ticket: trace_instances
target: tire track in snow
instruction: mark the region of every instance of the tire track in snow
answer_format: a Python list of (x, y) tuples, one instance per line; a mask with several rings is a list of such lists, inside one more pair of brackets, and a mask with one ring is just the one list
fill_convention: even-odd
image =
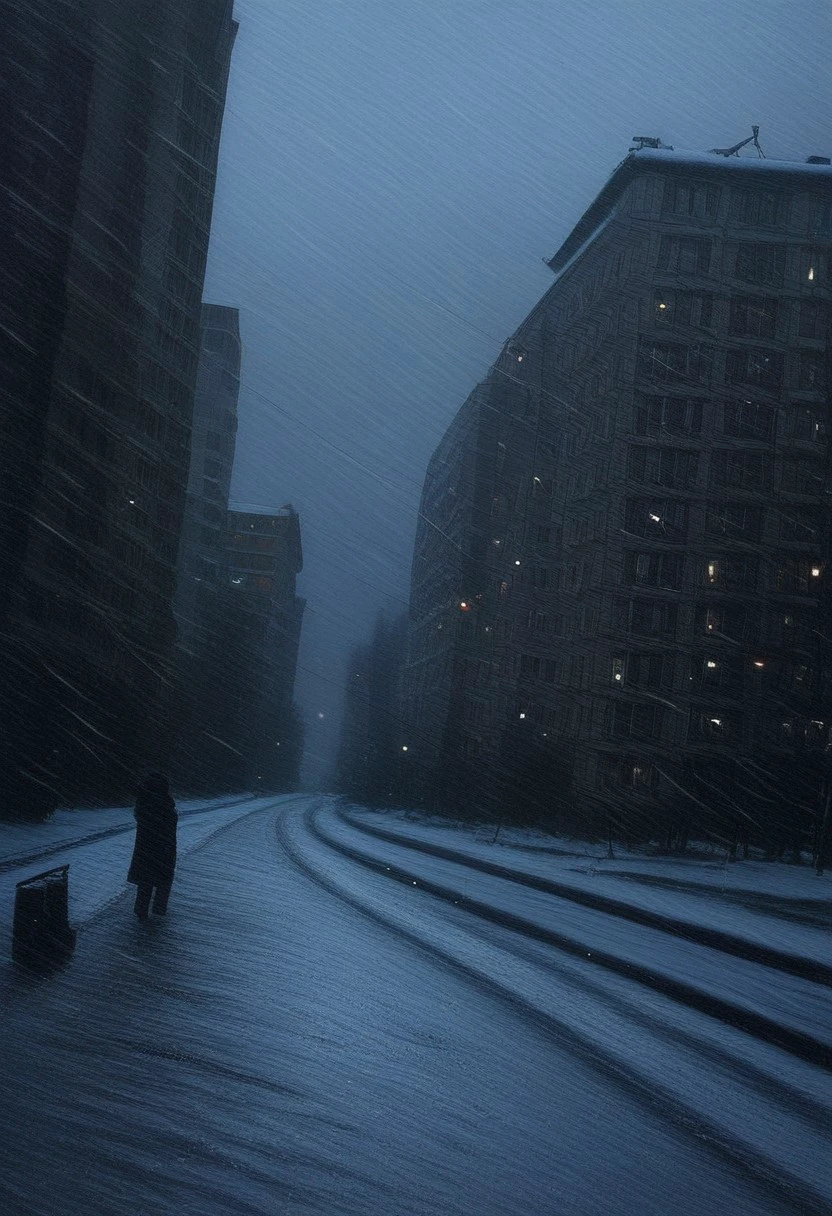
[[(315, 819), (328, 805), (324, 800), (301, 816), (281, 816), (276, 827), (279, 840), (293, 861), (314, 882), (399, 937), (452, 967), (550, 1034), (584, 1063), (601, 1070), (604, 1076), (742, 1174), (751, 1183), (805, 1216), (827, 1216), (832, 1207), (832, 1178), (823, 1164), (829, 1157), (829, 1142), (824, 1136), (830, 1113), (795, 1094), (796, 1105), (804, 1104), (798, 1121), (791, 1110), (782, 1117), (794, 1119), (786, 1137), (758, 1142), (700, 1112), (667, 1084), (658, 1065), (652, 1067), (654, 1050), (637, 1062), (611, 1049), (609, 1037), (593, 1033), (558, 1010), (551, 983), (552, 967), (487, 940), (479, 939), (472, 951), (472, 933), (449, 922), (437, 921), (431, 905), (420, 903), (417, 916), (376, 897), (360, 874), (367, 869), (367, 860), (359, 853), (355, 856), (322, 834)], [(796, 1144), (802, 1148), (806, 1179), (790, 1168)], [(401, 881), (423, 893), (431, 887), (419, 877), (402, 877)], [(391, 877), (386, 865), (373, 859), (368, 867), (375, 876)], [(458, 895), (453, 901), (461, 912), (468, 912), (470, 904)], [(333, 851), (345, 863), (340, 870), (332, 865)], [(780, 1158), (766, 1150), (770, 1143), (780, 1150)], [(557, 976), (571, 984), (573, 976)], [(540, 973), (547, 975), (541, 988)]]
[(743, 939), (734, 935), (646, 909), (614, 898), (534, 875), (426, 840), (422, 841), (354, 818), (340, 807), (334, 812), (345, 825), (368, 835), (485, 873), (511, 880), (521, 885), (649, 927), (654, 928), (737, 957), (814, 982), (832, 986), (832, 966)]

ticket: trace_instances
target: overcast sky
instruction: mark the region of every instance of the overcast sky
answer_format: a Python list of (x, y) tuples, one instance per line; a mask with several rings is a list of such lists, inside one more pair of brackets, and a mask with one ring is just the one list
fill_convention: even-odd
[(307, 780), (319, 782), (330, 767), (349, 648), (368, 634), (378, 609), (405, 609), (419, 491), (429, 455), (455, 412), (509, 335), (552, 281), (545, 264), (625, 153), (634, 134), (658, 135), (676, 147), (702, 150), (739, 141), (758, 123), (764, 153), (787, 160), (832, 153), (832, 5), (826, 0), (388, 0), (236, 0), (238, 32), (226, 111), (205, 299), (240, 308), (244, 351), (234, 498), (253, 505), (279, 506), (291, 500), (300, 513), (306, 560), (299, 588), (308, 600), (296, 690), (307, 720)]

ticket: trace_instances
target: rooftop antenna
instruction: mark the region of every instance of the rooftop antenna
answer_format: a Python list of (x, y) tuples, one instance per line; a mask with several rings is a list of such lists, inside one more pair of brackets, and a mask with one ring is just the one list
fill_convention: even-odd
[(751, 136), (728, 148), (715, 148), (710, 150), (711, 154), (721, 155), (727, 157), (738, 155), (740, 149), (741, 149), (752, 142), (758, 153), (758, 157), (764, 159), (765, 156), (759, 143), (759, 125), (753, 125)]

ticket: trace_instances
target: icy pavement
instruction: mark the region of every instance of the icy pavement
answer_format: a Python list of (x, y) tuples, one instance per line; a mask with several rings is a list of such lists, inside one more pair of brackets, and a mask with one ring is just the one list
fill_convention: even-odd
[[(127, 872), (134, 843), (135, 821), (131, 808), (59, 812), (43, 825), (0, 825), (0, 940), (8, 941), (12, 923), (15, 885), (19, 881), (53, 867), (69, 864), (70, 919), (74, 924), (83, 923), (125, 891)], [(177, 845), (180, 858), (201, 845), (218, 830), (260, 807), (274, 805), (274, 798), (255, 800), (250, 797), (178, 802), (179, 819)]]
[[(139, 924), (125, 895), (82, 923), (72, 963), (50, 978), (7, 981), (0, 1057), (4, 1133), (0, 1141), (0, 1209), (11, 1216), (130, 1216), (318, 1213), (339, 1216), (700, 1216), (821, 1212), (823, 1123), (817, 1071), (768, 1047), (759, 1051), (780, 1074), (779, 1087), (735, 1063), (728, 1049), (745, 1035), (719, 1027), (708, 1044), (687, 1010), (674, 1019), (666, 1000), (648, 996), (637, 1019), (625, 1008), (626, 982), (614, 977), (601, 1002), (576, 960), (562, 960), (541, 943), (529, 942), (345, 858), (310, 831), (308, 812), (328, 803), (298, 796), (240, 816), (181, 857), (168, 919)], [(688, 1035), (686, 1110), (651, 1076), (686, 1066), (679, 1046)], [(722, 1101), (754, 1124), (745, 1140), (718, 1131), (714, 1109)], [(767, 1133), (795, 1152), (789, 1173), (759, 1149)], [(89, 872), (78, 864), (91, 845), (75, 851), (72, 880), (83, 889)], [(793, 1109), (774, 1099), (788, 1087)], [(124, 849), (129, 836), (101, 843)], [(472, 891), (483, 876), (470, 872)]]

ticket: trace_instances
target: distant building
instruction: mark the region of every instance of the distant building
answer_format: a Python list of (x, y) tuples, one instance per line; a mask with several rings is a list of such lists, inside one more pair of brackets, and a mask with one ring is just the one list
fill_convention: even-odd
[(300, 528), (298, 514), (289, 506), (273, 511), (234, 509), (228, 512), (228, 594), (226, 600), (226, 648), (230, 675), (222, 688), (228, 724), (224, 742), (230, 744), (237, 756), (238, 788), (292, 789), (297, 781), (302, 748), (301, 727), (293, 701), (299, 642), (305, 602), (296, 592), (296, 579), (303, 566)]
[(436, 452), (426, 479), (413, 573), (410, 656), (405, 678), (405, 717), (423, 756), (417, 794), (451, 803), (457, 798), (594, 832), (658, 836), (669, 844), (682, 844), (692, 829), (732, 842), (751, 836), (774, 847), (811, 836), (827, 770), (832, 721), (829, 642), (830, 477), (828, 468), (830, 313), (832, 277), (832, 168), (820, 158), (804, 164), (643, 149), (626, 157), (550, 263), (557, 281), (521, 325)]
[(180, 545), (176, 603), (176, 614), (180, 645), (189, 646), (199, 625), (200, 612), (205, 608), (206, 596), (215, 599), (219, 588), (227, 586), (227, 518), (236, 441), (241, 352), (238, 309), (203, 303), (201, 314), (201, 340), (191, 433), (190, 466)]
[(410, 748), (403, 740), (399, 713), (400, 679), (405, 651), (407, 619), (404, 615), (389, 622), (383, 615), (377, 620), (370, 643), (356, 647), (348, 659), (344, 706), (334, 780), (334, 789), (353, 800), (368, 805), (393, 805), (404, 797)]
[(0, 514), (1, 563), (11, 579), (4, 596), (0, 699), (0, 806), (6, 812), (85, 799), (124, 797), (132, 789), (137, 769), (166, 764), (175, 569), (188, 469), (191, 418), (199, 345), (199, 320), (222, 114), (234, 33), (230, 0), (190, 0), (153, 8), (153, 40), (148, 39), (144, 11), (118, 0), (33, 0), (12, 13), (10, 40), (4, 28), (3, 85), (13, 95), (0, 120), (16, 200), (1, 203), (17, 215), (1, 238), (9, 264), (18, 267), (18, 288), (3, 313), (2, 386), (5, 425), (13, 445), (4, 444), (3, 460), (23, 471), (10, 473), (11, 503)]

